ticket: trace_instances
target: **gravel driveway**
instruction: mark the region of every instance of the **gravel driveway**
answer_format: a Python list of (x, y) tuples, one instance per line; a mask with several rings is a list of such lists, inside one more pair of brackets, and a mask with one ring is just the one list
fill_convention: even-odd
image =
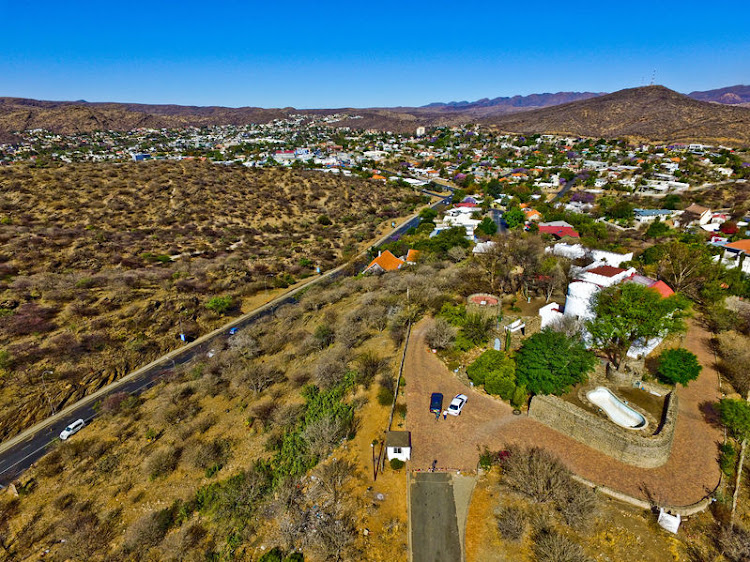
[[(636, 497), (646, 499), (651, 498), (662, 504), (688, 505), (700, 500), (719, 483), (717, 448), (723, 432), (704, 415), (705, 404), (718, 399), (717, 376), (709, 361), (705, 347), (709, 335), (692, 322), (684, 345), (700, 358), (705, 367), (699, 379), (678, 390), (680, 405), (672, 455), (666, 464), (656, 469), (642, 469), (621, 463), (525, 416), (513, 416), (511, 406), (461, 383), (427, 347), (424, 337), (429, 321), (423, 320), (413, 328), (404, 368), (408, 412), (406, 426), (412, 433), (412, 470), (428, 470), (435, 460), (438, 469), (472, 471), (476, 469), (481, 450), (486, 446), (491, 450), (499, 450), (511, 443), (540, 446), (554, 453), (574, 472), (590, 480)], [(436, 419), (429, 411), (429, 399), (432, 392), (443, 392), (445, 408), (453, 396), (462, 392), (469, 397), (461, 416)]]

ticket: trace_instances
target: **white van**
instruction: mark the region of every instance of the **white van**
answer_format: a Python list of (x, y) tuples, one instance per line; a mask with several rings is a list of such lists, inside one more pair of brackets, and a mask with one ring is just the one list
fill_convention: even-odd
[(84, 427), (85, 423), (83, 419), (78, 419), (70, 424), (61, 432), (60, 437), (61, 440), (65, 440), (82, 429)]

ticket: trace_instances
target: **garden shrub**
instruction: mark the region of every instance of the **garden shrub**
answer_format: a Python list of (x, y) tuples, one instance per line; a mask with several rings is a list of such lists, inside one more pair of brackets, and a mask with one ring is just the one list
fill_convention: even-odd
[(399, 470), (405, 466), (405, 463), (399, 459), (395, 458), (394, 458), (390, 460), (390, 465), (393, 470)]

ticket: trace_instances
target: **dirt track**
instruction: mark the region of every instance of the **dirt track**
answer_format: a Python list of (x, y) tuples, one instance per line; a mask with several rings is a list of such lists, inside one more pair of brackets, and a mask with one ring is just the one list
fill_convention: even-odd
[[(435, 459), (438, 468), (468, 471), (476, 469), (480, 452), (485, 446), (492, 450), (499, 450), (511, 443), (541, 446), (558, 455), (571, 470), (588, 479), (638, 498), (651, 499), (661, 504), (688, 505), (698, 501), (712, 491), (719, 481), (718, 446), (724, 436), (707, 404), (718, 400), (717, 377), (707, 345), (709, 334), (692, 322), (684, 345), (696, 354), (704, 367), (699, 379), (678, 390), (680, 405), (672, 455), (666, 464), (656, 469), (640, 469), (617, 461), (526, 417), (513, 415), (510, 406), (462, 384), (427, 347), (423, 337), (428, 323), (422, 320), (412, 331), (404, 369), (408, 410), (407, 427), (412, 433), (412, 470), (427, 470)], [(427, 411), (431, 392), (443, 392), (446, 404), (457, 393), (467, 393), (468, 401), (462, 416), (437, 420)]]

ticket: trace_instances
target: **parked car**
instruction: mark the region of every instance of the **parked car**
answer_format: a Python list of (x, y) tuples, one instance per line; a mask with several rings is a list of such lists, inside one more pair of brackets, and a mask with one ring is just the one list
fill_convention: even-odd
[(460, 415), (463, 408), (467, 401), (467, 396), (463, 394), (457, 394), (452, 400), (448, 408), (447, 412), (452, 415), (456, 416)]
[(430, 401), (430, 407), (429, 411), (436, 414), (442, 412), (443, 396), (441, 393), (432, 393)]
[(85, 423), (83, 419), (78, 419), (70, 424), (63, 430), (59, 436), (61, 440), (67, 440), (71, 436), (78, 432), (84, 427)]

